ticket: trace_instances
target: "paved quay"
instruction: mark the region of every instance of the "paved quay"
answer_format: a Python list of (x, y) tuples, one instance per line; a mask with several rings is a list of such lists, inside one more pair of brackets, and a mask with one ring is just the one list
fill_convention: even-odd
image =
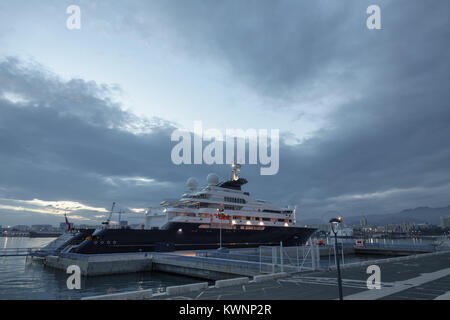
[[(379, 265), (381, 273), (381, 289), (368, 289), (366, 283), (370, 274), (366, 273), (368, 263), (346, 266), (342, 271), (344, 300), (366, 300), (389, 299), (399, 300), (404, 299), (437, 300), (450, 298), (450, 252), (438, 252), (407, 257), (378, 260), (369, 263)], [(260, 282), (252, 281), (242, 284), (218, 288), (211, 286), (195, 291), (178, 294), (155, 294), (149, 299), (178, 299), (219, 300), (301, 300), (318, 299), (323, 300), (338, 299), (336, 270), (326, 271), (306, 272), (290, 275), (286, 277)]]

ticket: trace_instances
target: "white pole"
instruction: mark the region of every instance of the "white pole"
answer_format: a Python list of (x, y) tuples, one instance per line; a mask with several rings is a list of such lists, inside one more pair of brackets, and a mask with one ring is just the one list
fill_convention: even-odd
[(317, 249), (316, 257), (317, 261), (316, 262), (317, 268), (320, 268), (320, 249), (319, 245), (316, 245), (316, 251)]
[(283, 263), (283, 248), (282, 241), (280, 241), (280, 258), (281, 268), (281, 272), (284, 272)]
[(272, 247), (272, 273), (275, 273), (275, 267), (277, 263), (277, 253), (276, 251), (277, 247), (273, 246), (275, 247)]
[(331, 251), (329, 247), (328, 250), (329, 255), (328, 253), (329, 257), (328, 264), (328, 269), (330, 267), (331, 257)]
[(312, 241), (310, 245), (311, 247), (311, 255), (312, 269), (315, 270), (316, 270), (316, 252), (315, 247), (313, 242)]
[(337, 259), (336, 246), (333, 246), (334, 251), (335, 265), (337, 268)]
[(262, 258), (261, 251), (261, 246), (259, 247), (259, 251), (260, 265), (260, 274), (262, 271), (262, 263), (261, 265), (262, 261), (261, 262)]

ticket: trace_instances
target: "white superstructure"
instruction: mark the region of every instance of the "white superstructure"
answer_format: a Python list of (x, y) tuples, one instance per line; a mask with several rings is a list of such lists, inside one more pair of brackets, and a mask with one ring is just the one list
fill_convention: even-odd
[(145, 229), (163, 229), (171, 222), (193, 223), (200, 224), (198, 228), (217, 228), (264, 229), (264, 227), (289, 227), (295, 225), (295, 209), (278, 207), (262, 200), (255, 199), (247, 192), (241, 190), (241, 185), (246, 184), (247, 180), (239, 177), (240, 164), (233, 164), (233, 175), (231, 180), (220, 182), (217, 176), (213, 174), (209, 174), (207, 179), (208, 185), (196, 191), (198, 183), (193, 177), (189, 179), (187, 185), (190, 190), (183, 194), (179, 200), (173, 201), (162, 201), (161, 208), (149, 210), (146, 215)]

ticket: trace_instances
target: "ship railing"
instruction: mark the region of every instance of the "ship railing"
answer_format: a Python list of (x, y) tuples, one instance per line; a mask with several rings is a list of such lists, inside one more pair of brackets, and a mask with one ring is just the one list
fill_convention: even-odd
[(197, 255), (195, 256), (183, 256), (178, 254), (166, 253), (158, 253), (153, 255), (156, 257), (162, 257), (166, 259), (172, 259), (177, 261), (178, 264), (181, 261), (200, 263), (204, 264), (205, 268), (207, 266), (211, 267), (214, 266), (218, 268), (218, 269), (223, 268), (227, 269), (229, 268), (243, 271), (249, 274), (258, 274), (260, 266), (258, 261), (247, 261), (232, 259), (227, 258), (229, 257), (218, 257)]
[(31, 254), (40, 250), (41, 248), (36, 247), (32, 247), (30, 248), (4, 248), (0, 249), (0, 255), (1, 257), (16, 256), (26, 256)]
[(361, 246), (363, 247), (372, 248), (403, 249), (411, 250), (436, 251), (441, 251), (450, 250), (450, 246), (444, 243), (442, 244), (393, 244), (371, 243), (365, 243)]
[(311, 270), (315, 270), (323, 267), (327, 264), (326, 261), (320, 261), (319, 249), (317, 245), (310, 245), (291, 247), (283, 247), (281, 243), (280, 246), (261, 246), (257, 248), (253, 248), (224, 252), (213, 250), (197, 251), (196, 254), (198, 256), (211, 258), (222, 259), (229, 261), (236, 261), (240, 263), (250, 263), (258, 266), (258, 273), (267, 273), (284, 272), (293, 273)]

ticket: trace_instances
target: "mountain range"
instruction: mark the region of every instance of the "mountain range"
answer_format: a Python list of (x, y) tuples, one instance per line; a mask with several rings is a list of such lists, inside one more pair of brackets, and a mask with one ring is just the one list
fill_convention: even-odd
[[(419, 207), (412, 209), (406, 209), (396, 213), (363, 215), (355, 216), (343, 216), (343, 220), (346, 225), (359, 225), (361, 218), (366, 217), (368, 225), (377, 225), (398, 224), (406, 222), (418, 224), (425, 223), (437, 225), (441, 224), (440, 217), (443, 216), (450, 216), (450, 206), (446, 207), (437, 208), (423, 207)], [(322, 224), (326, 223), (326, 219), (307, 219), (303, 220), (301, 219), (297, 222), (300, 224)]]

